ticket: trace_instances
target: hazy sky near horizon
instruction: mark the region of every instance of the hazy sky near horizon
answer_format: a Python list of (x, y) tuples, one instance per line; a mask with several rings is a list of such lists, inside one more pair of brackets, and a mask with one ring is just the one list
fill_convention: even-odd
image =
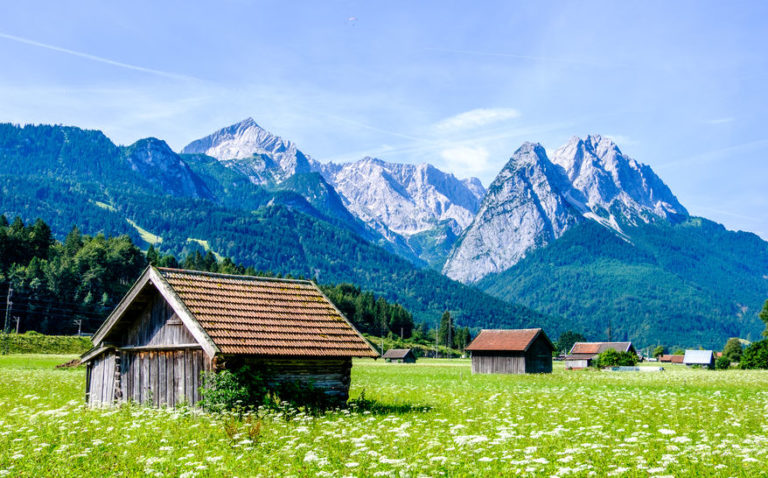
[(64, 124), (102, 130), (118, 144), (129, 144), (148, 135), (166, 140), (176, 151), (193, 140), (250, 116), (271, 132), (293, 141), (305, 152), (319, 160), (345, 162), (372, 155), (393, 162), (429, 162), (460, 177), (478, 176), (487, 186), (522, 141), (540, 142), (551, 151), (572, 137), (595, 133), (612, 137), (627, 154), (653, 167), (691, 213), (768, 238), (768, 39), (767, 2), (594, 2), (453, 2), (303, 2), (228, 0), (213, 2), (71, 2), (30, 0), (4, 3), (0, 31), (0, 122)]

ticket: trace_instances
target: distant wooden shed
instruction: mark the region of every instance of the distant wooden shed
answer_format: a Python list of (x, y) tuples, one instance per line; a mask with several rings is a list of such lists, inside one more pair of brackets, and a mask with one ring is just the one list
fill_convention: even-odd
[(482, 330), (466, 349), (472, 353), (472, 373), (501, 373), (512, 374), (535, 373), (552, 373), (552, 353), (555, 348), (548, 337), (540, 327), (535, 329), (499, 330)]
[(385, 352), (382, 358), (388, 362), (409, 363), (416, 363), (416, 357), (412, 349), (391, 349)]
[(566, 369), (581, 369), (589, 367), (594, 359), (601, 353), (607, 350), (612, 349), (618, 352), (630, 352), (636, 355), (638, 354), (631, 342), (576, 342), (573, 346), (570, 352), (566, 357)]
[(334, 399), (347, 401), (353, 357), (379, 357), (377, 353), (344, 316), (322, 293), (316, 285), (309, 281), (238, 276), (148, 267), (92, 338), (95, 347), (81, 357), (87, 363), (86, 399), (89, 404), (99, 404), (130, 401), (158, 406), (174, 406), (181, 403), (194, 404), (201, 399), (201, 373), (236, 364), (250, 364), (273, 383), (296, 382), (312, 385)]

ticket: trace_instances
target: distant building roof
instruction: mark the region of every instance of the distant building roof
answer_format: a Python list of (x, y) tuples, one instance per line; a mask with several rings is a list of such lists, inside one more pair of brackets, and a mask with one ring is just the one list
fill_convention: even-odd
[(709, 365), (713, 360), (713, 350), (686, 350), (684, 356), (683, 363), (687, 364), (696, 365)]
[(412, 349), (391, 349), (385, 352), (382, 358), (387, 359), (403, 359), (410, 354), (412, 355)]
[(465, 350), (472, 351), (505, 351), (522, 352), (527, 351), (531, 344), (541, 335), (554, 351), (554, 346), (541, 328), (535, 328), (533, 329), (506, 329), (482, 330), (478, 336), (467, 346)]
[(626, 352), (630, 351), (636, 353), (636, 352), (631, 342), (576, 342), (573, 346), (569, 354), (571, 356), (576, 356), (579, 358), (589, 358), (586, 356), (592, 356), (597, 355), (609, 349), (613, 349), (619, 352)]
[(683, 363), (684, 356), (682, 355), (672, 355), (667, 354), (659, 356), (659, 361), (661, 362), (678, 363)]

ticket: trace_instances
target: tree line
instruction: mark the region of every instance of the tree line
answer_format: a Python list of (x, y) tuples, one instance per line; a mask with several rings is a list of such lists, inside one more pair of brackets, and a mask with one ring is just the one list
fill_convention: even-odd
[[(125, 235), (114, 237), (84, 235), (75, 226), (62, 242), (56, 240), (47, 224), (39, 219), (28, 226), (18, 217), (11, 223), (1, 214), (0, 219), (0, 294), (0, 325), (8, 317), (8, 329), (21, 332), (32, 331), (54, 335), (65, 335), (96, 330), (148, 264), (160, 267), (180, 268), (228, 274), (278, 277), (273, 273), (237, 264), (228, 257), (220, 260), (210, 251), (194, 250), (179, 261), (173, 254), (162, 254), (151, 245), (145, 254)], [(343, 283), (336, 285), (321, 285), (321, 289), (360, 331), (375, 335), (393, 334), (405, 338), (412, 337), (415, 325), (412, 314), (401, 305), (387, 300), (352, 284)]]

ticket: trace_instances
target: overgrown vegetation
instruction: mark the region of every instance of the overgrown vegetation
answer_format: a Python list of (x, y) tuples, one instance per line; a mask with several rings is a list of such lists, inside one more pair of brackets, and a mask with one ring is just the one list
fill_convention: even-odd
[(598, 367), (629, 366), (635, 366), (638, 362), (638, 356), (632, 352), (624, 351), (619, 352), (614, 349), (608, 349), (599, 354), (593, 362)]
[(741, 357), (740, 366), (743, 369), (768, 369), (768, 338), (760, 341), (754, 342), (745, 349)]
[(412, 366), (398, 367), (367, 360), (354, 362), (351, 393), (355, 407), (315, 414), (294, 410), (263, 411), (259, 414), (209, 414), (183, 407), (167, 411), (130, 405), (109, 410), (83, 408), (84, 369), (54, 369), (70, 357), (1, 356), (0, 363), (0, 475), (9, 477), (153, 476), (419, 476), (643, 476), (753, 477), (768, 473), (765, 390), (768, 386), (768, 371), (731, 370), (724, 374), (672, 365), (664, 373), (574, 373), (556, 363), (552, 374), (518, 375), (471, 375), (469, 361), (425, 359)]

